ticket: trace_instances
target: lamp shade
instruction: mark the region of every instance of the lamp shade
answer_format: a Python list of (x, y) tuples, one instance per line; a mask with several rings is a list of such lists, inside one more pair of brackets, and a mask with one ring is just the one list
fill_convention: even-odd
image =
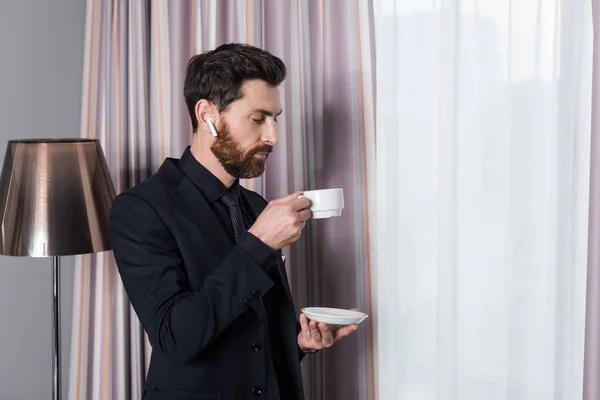
[(17, 140), (8, 142), (0, 180), (0, 255), (39, 257), (84, 254), (111, 250), (109, 231), (109, 214), (115, 192), (104, 155), (98, 139), (41, 139), (37, 140)]

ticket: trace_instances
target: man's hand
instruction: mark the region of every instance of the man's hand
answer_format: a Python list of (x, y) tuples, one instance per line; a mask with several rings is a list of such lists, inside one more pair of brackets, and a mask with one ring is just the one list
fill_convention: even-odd
[(252, 226), (248, 231), (251, 233), (275, 251), (280, 249), (287, 245), (295, 242), (299, 239), (306, 220), (310, 218), (310, 200), (303, 198), (298, 198), (302, 192), (297, 192), (284, 197), (270, 202), (260, 215)]
[[(345, 326), (331, 325), (323, 322), (309, 321), (305, 314), (301, 312), (299, 319), (301, 327), (301, 331), (298, 335), (298, 344), (301, 349), (319, 350), (329, 348), (336, 342), (342, 338), (350, 334), (358, 329), (358, 325), (354, 324)], [(354, 308), (353, 311), (359, 311), (358, 309)]]

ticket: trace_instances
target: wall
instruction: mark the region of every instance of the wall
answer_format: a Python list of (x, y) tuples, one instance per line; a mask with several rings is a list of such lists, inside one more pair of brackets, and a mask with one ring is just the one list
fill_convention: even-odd
[[(0, 0), (0, 156), (3, 160), (8, 139), (63, 137), (78, 137), (79, 133), (85, 16), (85, 0), (54, 0), (50, 1), (28, 0)], [(0, 256), (0, 399), (51, 399), (51, 259), (37, 259)], [(67, 388), (68, 354), (70, 341), (74, 258), (65, 256), (62, 260), (62, 322), (63, 388)]]

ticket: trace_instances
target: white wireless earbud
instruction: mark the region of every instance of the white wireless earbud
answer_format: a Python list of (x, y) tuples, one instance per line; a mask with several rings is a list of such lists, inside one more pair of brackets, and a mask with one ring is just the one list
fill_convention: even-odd
[(209, 117), (206, 118), (206, 122), (208, 125), (210, 130), (211, 130), (213, 137), (217, 138), (218, 134), (214, 125), (211, 118)]

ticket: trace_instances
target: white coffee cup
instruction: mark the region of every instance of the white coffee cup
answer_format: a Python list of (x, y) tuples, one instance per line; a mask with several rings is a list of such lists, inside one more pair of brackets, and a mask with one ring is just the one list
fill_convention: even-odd
[(304, 191), (300, 197), (305, 197), (311, 201), (311, 205), (309, 208), (311, 212), (311, 218), (316, 219), (335, 217), (341, 216), (344, 205), (343, 189), (339, 188), (328, 189)]

